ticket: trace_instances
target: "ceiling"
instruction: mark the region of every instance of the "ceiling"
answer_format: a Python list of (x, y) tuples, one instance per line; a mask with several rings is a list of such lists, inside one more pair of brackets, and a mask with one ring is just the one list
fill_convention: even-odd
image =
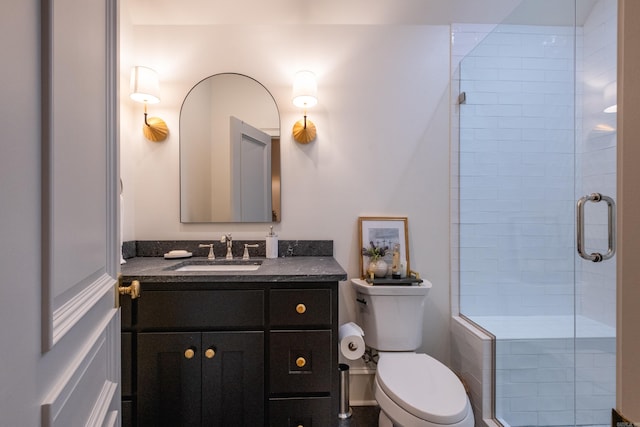
[[(267, 0), (122, 0), (130, 14), (131, 25), (227, 25), (231, 24), (264, 25), (446, 25), (452, 23), (501, 23), (539, 25), (572, 25), (574, 21), (573, 0)], [(577, 20), (581, 24), (597, 0), (578, 0)]]

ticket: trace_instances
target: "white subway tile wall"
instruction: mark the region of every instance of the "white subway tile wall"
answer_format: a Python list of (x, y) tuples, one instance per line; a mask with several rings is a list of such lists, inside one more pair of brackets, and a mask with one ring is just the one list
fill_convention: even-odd
[[(480, 315), (571, 314), (573, 307), (573, 267), (574, 140), (574, 29), (561, 27), (534, 27), (515, 25), (501, 25), (483, 39), (480, 47), (472, 50), (460, 63), (460, 90), (466, 93), (466, 104), (460, 107), (460, 251), (461, 312), (469, 316)], [(481, 39), (473, 26), (470, 35), (461, 39)], [(554, 289), (554, 298), (548, 298), (548, 289)]]
[[(575, 425), (606, 426), (610, 421), (610, 412), (615, 400), (615, 337), (608, 338), (569, 338), (541, 339), (525, 341), (519, 340), (497, 340), (496, 345), (496, 412), (506, 425), (515, 426), (554, 426)], [(574, 360), (574, 346), (576, 351)]]
[[(616, 81), (616, 0), (602, 0), (596, 4), (587, 22), (576, 30), (572, 28), (511, 25), (454, 25), (452, 57), (459, 60), (459, 91), (466, 93), (466, 104), (459, 108), (459, 151), (458, 178), (454, 189), (459, 192), (459, 218), (460, 279), (464, 289), (460, 294), (461, 311), (467, 315), (507, 315), (572, 314), (576, 312), (613, 326), (615, 322), (615, 263), (597, 265), (575, 260), (574, 210), (576, 198), (596, 191), (615, 197), (615, 114), (604, 114), (607, 90)], [(607, 251), (607, 223), (606, 206), (587, 204), (587, 250)], [(602, 310), (603, 300), (610, 309)]]
[(451, 368), (462, 377), (469, 391), (470, 397), (477, 426), (484, 425), (483, 420), (491, 417), (492, 383), (492, 372), (491, 342), (490, 338), (475, 328), (464, 319), (454, 315), (451, 325), (451, 340), (452, 344), (451, 359)]

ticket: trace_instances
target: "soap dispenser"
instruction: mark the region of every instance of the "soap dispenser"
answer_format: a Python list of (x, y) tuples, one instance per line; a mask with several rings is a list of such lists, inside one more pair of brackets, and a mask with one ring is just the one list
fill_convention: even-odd
[(270, 226), (270, 230), (266, 238), (266, 258), (278, 258), (278, 239), (277, 235), (273, 231), (273, 226)]

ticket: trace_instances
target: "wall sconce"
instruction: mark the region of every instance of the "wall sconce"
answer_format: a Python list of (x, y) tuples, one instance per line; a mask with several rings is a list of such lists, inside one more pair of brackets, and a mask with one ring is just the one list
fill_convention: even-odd
[(296, 122), (293, 128), (293, 136), (295, 141), (302, 144), (306, 144), (312, 141), (316, 138), (316, 127), (311, 121), (307, 119), (307, 108), (311, 108), (317, 104), (317, 86), (315, 74), (309, 71), (300, 71), (295, 75), (293, 86), (293, 95), (292, 102), (296, 107), (303, 108), (304, 114), (304, 119)]
[(130, 96), (134, 101), (144, 103), (144, 119), (143, 132), (145, 137), (149, 140), (155, 142), (164, 141), (168, 134), (168, 128), (166, 124), (162, 119), (155, 117), (147, 118), (147, 104), (155, 104), (160, 102), (159, 93), (159, 81), (157, 72), (147, 67), (139, 66), (132, 67), (130, 86), (131, 91)]

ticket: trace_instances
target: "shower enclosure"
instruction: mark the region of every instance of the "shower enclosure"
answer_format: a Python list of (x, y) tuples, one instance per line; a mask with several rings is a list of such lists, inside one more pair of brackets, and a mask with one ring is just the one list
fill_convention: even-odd
[(460, 144), (454, 147), (452, 169), (455, 173), (453, 191), (454, 259), (452, 276), (458, 284), (460, 314), (494, 337), (492, 379), (493, 417), (506, 426), (610, 425), (611, 408), (615, 405), (615, 253), (616, 143), (616, 0), (559, 0), (552, 2), (524, 1), (499, 26), (455, 25), (452, 33), (455, 76), (458, 80), (455, 134)]

